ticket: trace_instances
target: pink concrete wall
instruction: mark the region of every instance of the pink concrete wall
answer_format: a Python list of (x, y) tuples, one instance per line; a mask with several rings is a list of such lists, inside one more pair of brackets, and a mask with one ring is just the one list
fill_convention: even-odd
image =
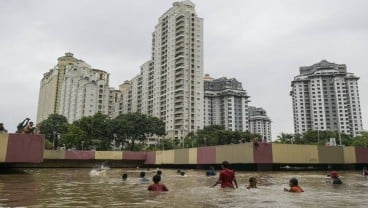
[(148, 152), (147, 151), (146, 156), (145, 164), (156, 164), (156, 153), (154, 152)]
[(24, 163), (22, 162), (38, 163), (43, 162), (44, 142), (44, 135), (36, 134), (9, 134), (8, 141), (8, 145), (7, 149), (5, 162), (15, 162)]
[(197, 164), (215, 164), (216, 162), (216, 147), (214, 146), (210, 146), (212, 147), (199, 147), (197, 150)]
[(356, 163), (368, 163), (368, 148), (360, 147), (356, 147), (355, 149), (356, 159)]
[(273, 162), (272, 148), (272, 144), (266, 143), (259, 143), (253, 145), (254, 163), (264, 163), (269, 164)]
[(123, 154), (123, 160), (146, 160), (146, 152), (138, 152), (124, 151)]

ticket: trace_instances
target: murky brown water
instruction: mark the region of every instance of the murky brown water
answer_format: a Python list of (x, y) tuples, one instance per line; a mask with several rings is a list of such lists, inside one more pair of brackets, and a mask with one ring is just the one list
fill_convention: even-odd
[[(107, 171), (106, 176), (89, 176), (90, 169), (26, 169), (26, 174), (0, 174), (0, 207), (14, 207), (18, 206), (33, 207), (368, 207), (368, 179), (363, 178), (359, 171), (340, 172), (344, 185), (336, 186), (326, 183), (326, 172), (236, 172), (240, 188), (233, 190), (222, 190), (218, 187), (214, 188), (208, 187), (216, 181), (217, 177), (206, 177), (204, 171), (186, 170), (187, 176), (183, 177), (177, 175), (176, 170), (163, 169), (163, 182), (170, 190), (166, 193), (153, 193), (146, 190), (149, 183), (140, 183), (137, 178), (140, 170), (134, 169), (111, 169)], [(288, 181), (291, 176), (296, 176), (299, 180), (300, 185), (306, 192), (299, 194), (284, 192), (282, 188), (287, 187)], [(257, 176), (259, 189), (247, 190), (245, 186), (250, 176)], [(128, 172), (128, 181), (121, 181), (122, 172)], [(154, 169), (147, 172), (147, 177), (151, 178), (154, 174)]]

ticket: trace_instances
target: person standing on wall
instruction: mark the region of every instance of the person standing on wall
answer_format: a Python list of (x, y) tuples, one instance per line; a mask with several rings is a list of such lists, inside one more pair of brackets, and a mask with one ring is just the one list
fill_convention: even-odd
[(3, 124), (4, 123), (0, 123), (0, 133), (7, 133), (8, 132), (5, 128)]

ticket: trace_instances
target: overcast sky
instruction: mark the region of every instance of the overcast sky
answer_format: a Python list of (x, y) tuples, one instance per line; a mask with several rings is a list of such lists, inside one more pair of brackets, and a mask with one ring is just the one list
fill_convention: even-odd
[[(368, 55), (368, 1), (362, 0), (330, 0), (280, 1), (272, 0), (266, 1), (258, 0), (250, 1), (192, 0), (196, 5), (197, 14), (204, 19), (204, 71), (215, 78), (223, 77), (236, 78), (251, 97), (250, 105), (264, 108), (272, 120), (272, 129), (273, 139), (282, 132), (293, 133), (293, 125), (292, 102), (289, 94), (293, 77), (299, 74), (299, 67), (311, 65), (325, 59), (331, 62), (347, 65), (348, 71), (360, 77), (359, 86), (364, 130), (368, 122)], [(173, 1), (163, 0), (108, 0), (104, 1), (82, 0), (47, 1), (41, 0), (0, 0), (0, 87), (1, 97), (0, 120), (10, 132), (15, 131), (17, 124), (27, 117), (36, 120), (39, 89), (43, 74), (56, 65), (58, 57), (63, 56), (65, 52), (73, 52), (74, 56), (87, 62), (94, 68), (102, 69), (110, 73), (110, 86), (117, 88), (125, 80), (129, 80), (139, 73), (139, 66), (151, 58), (151, 35), (160, 15), (172, 6)]]

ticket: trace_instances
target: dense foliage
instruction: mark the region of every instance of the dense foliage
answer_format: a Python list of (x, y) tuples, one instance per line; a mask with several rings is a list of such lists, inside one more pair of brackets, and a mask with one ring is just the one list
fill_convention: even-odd
[[(352, 137), (351, 135), (337, 132), (333, 131), (323, 131), (311, 130), (301, 134), (294, 134), (282, 133), (278, 135), (278, 139), (274, 142), (277, 143), (302, 144), (316, 144), (323, 145), (327, 144), (330, 140), (331, 138), (335, 138), (337, 146), (338, 145), (340, 145), (340, 139), (341, 141), (341, 145), (346, 146), (352, 146), (350, 145), (359, 146), (363, 146), (368, 144), (368, 133), (366, 132), (362, 132), (360, 136)], [(363, 142), (367, 141), (367, 143)]]
[(114, 119), (110, 119), (108, 116), (98, 113), (93, 116), (84, 117), (68, 125), (66, 118), (60, 115), (51, 115), (45, 120), (41, 122), (40, 133), (44, 134), (47, 140), (67, 149), (73, 148), (81, 150), (81, 149), (112, 150), (122, 149), (131, 150), (140, 150), (146, 147), (145, 143), (148, 137), (159, 136), (165, 136), (165, 126), (163, 121), (155, 117), (152, 117), (137, 113), (127, 114), (121, 115)]
[[(68, 149), (74, 148), (80, 150), (88, 150), (92, 149), (99, 150), (129, 150), (133, 151), (142, 150), (165, 150), (177, 148), (183, 148), (235, 144), (258, 141), (263, 140), (260, 135), (247, 132), (225, 130), (223, 126), (216, 125), (204, 127), (204, 129), (189, 133), (184, 139), (167, 138), (165, 134), (165, 123), (158, 118), (138, 113), (123, 114), (113, 119), (98, 112), (95, 116), (84, 117), (68, 125), (67, 119), (61, 115), (53, 114), (39, 124), (39, 132), (45, 134), (46, 140), (45, 147), (49, 149), (53, 147), (64, 147)], [(349, 135), (332, 131), (308, 131), (303, 134), (295, 134), (281, 133), (275, 143), (304, 144), (315, 144), (324, 145), (328, 143), (331, 138), (335, 138), (337, 145), (341, 144), (346, 146), (350, 145), (368, 147), (368, 132), (363, 132), (358, 136), (354, 138)], [(149, 138), (157, 142), (148, 143)]]

